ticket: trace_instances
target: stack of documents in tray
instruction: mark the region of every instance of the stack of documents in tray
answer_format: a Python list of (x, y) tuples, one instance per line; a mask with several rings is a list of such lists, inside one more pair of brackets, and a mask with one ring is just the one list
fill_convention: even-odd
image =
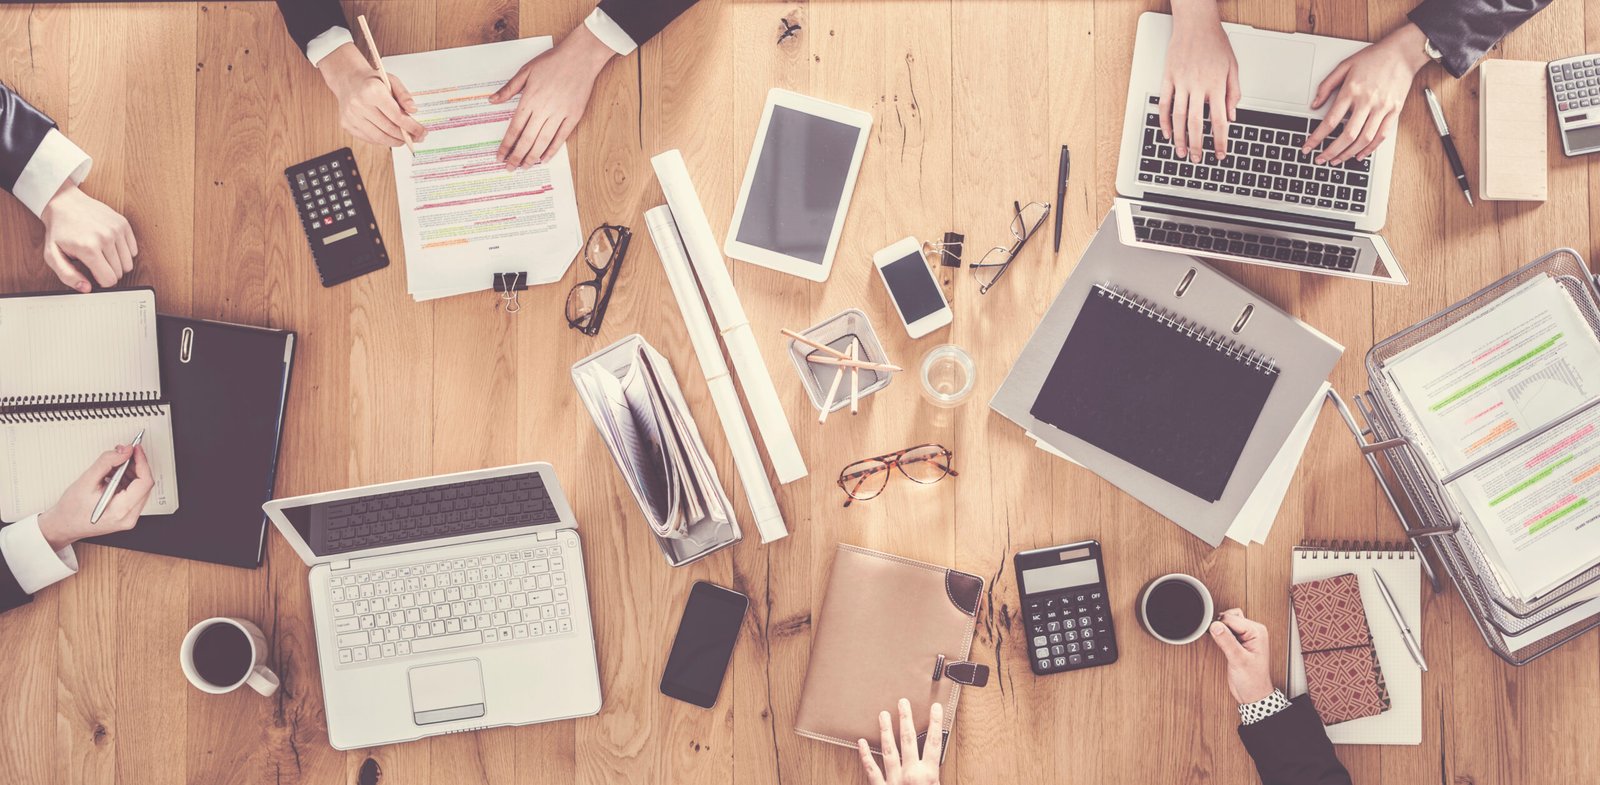
[(1600, 396), (1600, 340), (1572, 297), (1555, 278), (1540, 275), (1388, 361), (1387, 370), (1412, 422), (1426, 438), (1421, 450), (1438, 476), (1463, 475), (1446, 486), (1493, 569), (1493, 576), (1505, 594), (1531, 603), (1600, 562), (1600, 406), (1587, 406)]
[(687, 541), (695, 546), (710, 545), (701, 539), (728, 536), (730, 528), (736, 534), (733, 506), (724, 491), (667, 360), (642, 338), (634, 334), (573, 367), (572, 375), (582, 400), (654, 533), (662, 539)]

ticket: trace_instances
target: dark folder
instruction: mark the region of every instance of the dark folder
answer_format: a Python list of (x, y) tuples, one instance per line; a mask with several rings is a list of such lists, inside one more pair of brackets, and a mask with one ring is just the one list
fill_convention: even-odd
[(1083, 306), (1030, 412), (1033, 416), (1149, 472), (1210, 503), (1220, 499), (1278, 377), (1275, 363), (1219, 336), (1192, 328), (1185, 321), (1152, 309), (1135, 296), (1096, 285)]
[(293, 332), (160, 315), (157, 321), (161, 382), (171, 403), (176, 467), (184, 491), (180, 508), (172, 515), (142, 517), (135, 529), (94, 538), (90, 542), (212, 563), (253, 568), (261, 565), (267, 521), (260, 506), (272, 496), (295, 338)]

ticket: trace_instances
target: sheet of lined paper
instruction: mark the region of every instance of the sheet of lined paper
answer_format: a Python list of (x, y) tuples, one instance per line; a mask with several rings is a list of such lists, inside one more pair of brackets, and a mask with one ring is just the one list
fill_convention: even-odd
[(67, 412), (60, 421), (0, 424), (0, 521), (13, 522), (47, 509), (93, 462), (97, 456), (119, 444), (129, 444), (142, 428), (146, 430), (142, 445), (150, 462), (155, 484), (143, 513), (147, 515), (171, 514), (179, 508), (170, 409), (164, 405), (139, 404), (128, 408), (129, 416), (108, 416), (107, 411), (79, 412), (81, 419), (65, 419)]
[(107, 396), (101, 400), (128, 400), (131, 394), (160, 393), (154, 291), (145, 289), (96, 293), (0, 298), (0, 369), (0, 400), (38, 396)]

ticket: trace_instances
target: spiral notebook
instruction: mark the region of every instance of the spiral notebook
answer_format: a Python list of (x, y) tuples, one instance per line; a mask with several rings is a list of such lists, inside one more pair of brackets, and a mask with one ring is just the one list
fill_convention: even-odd
[(179, 505), (170, 411), (162, 396), (158, 359), (154, 290), (145, 288), (85, 293), (0, 296), (0, 412), (0, 520), (11, 523), (47, 509), (106, 449), (129, 442), (143, 429), (143, 445), (154, 474), (155, 487), (142, 514), (159, 515), (174, 513)]
[[(1415, 550), (1405, 544), (1333, 543), (1307, 542), (1293, 549), (1291, 582), (1296, 584), (1353, 573), (1359, 582), (1362, 604), (1391, 705), (1384, 713), (1327, 726), (1328, 737), (1336, 744), (1416, 745), (1422, 742), (1422, 672), (1407, 649), (1398, 626), (1382, 596), (1373, 575), (1381, 574), (1426, 658), (1421, 611), (1422, 585), (1421, 563)], [(1290, 621), (1288, 686), (1291, 696), (1307, 692), (1307, 681), (1296, 626)]]
[(1030, 411), (1034, 417), (1134, 465), (1206, 501), (1220, 499), (1278, 377), (1276, 361), (1154, 305), (1129, 290), (1109, 284), (1097, 284), (1091, 290)]

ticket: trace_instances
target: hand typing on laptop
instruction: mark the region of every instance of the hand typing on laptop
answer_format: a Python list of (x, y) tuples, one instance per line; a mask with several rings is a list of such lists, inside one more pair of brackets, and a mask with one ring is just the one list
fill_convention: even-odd
[(1338, 165), (1351, 158), (1364, 158), (1372, 154), (1383, 141), (1395, 135), (1400, 116), (1414, 76), (1430, 60), (1425, 50), (1427, 38), (1415, 24), (1409, 22), (1375, 44), (1360, 51), (1340, 63), (1320, 84), (1312, 104), (1313, 109), (1321, 108), (1333, 97), (1333, 104), (1321, 122), (1307, 138), (1303, 151), (1308, 153), (1332, 135), (1344, 119), (1343, 130), (1316, 158), (1316, 162)]
[(943, 724), (942, 704), (935, 702), (930, 708), (928, 730), (923, 750), (919, 756), (917, 748), (917, 731), (909, 702), (902, 698), (898, 704), (900, 735), (898, 747), (889, 711), (880, 712), (879, 720), (881, 737), (880, 743), (884, 764), (880, 771), (866, 739), (859, 739), (857, 744), (860, 757), (868, 782), (872, 785), (939, 785), (939, 768), (942, 751), (943, 733), (939, 731)]
[[(59, 551), (86, 537), (131, 529), (136, 525), (153, 487), (153, 475), (143, 448), (117, 445), (114, 449), (101, 454), (89, 468), (64, 492), (58, 502), (38, 516), (38, 525), (41, 533), (52, 550)], [(114, 494), (97, 523), (91, 523), (91, 518), (104, 489), (108, 476), (130, 459), (134, 462), (128, 475), (132, 478), (126, 487)]]
[(1214, 153), (1219, 160), (1227, 158), (1228, 123), (1235, 119), (1235, 112), (1241, 96), (1238, 64), (1227, 36), (1223, 31), (1215, 0), (1173, 0), (1173, 30), (1160, 92), (1159, 117), (1163, 137), (1173, 142), (1175, 154), (1198, 164), (1204, 155), (1205, 122), (1208, 118), (1214, 127)]

